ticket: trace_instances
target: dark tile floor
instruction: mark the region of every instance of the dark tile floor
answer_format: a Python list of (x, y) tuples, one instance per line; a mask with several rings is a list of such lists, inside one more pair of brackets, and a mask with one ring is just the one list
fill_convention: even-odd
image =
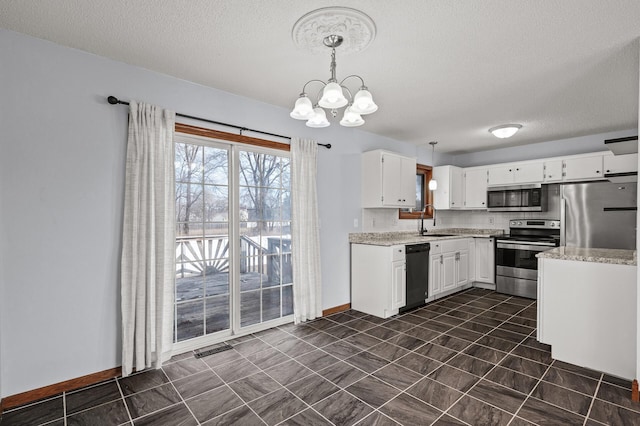
[(480, 289), (471, 289), (394, 318), (383, 320), (353, 310), (337, 314), (300, 326), (286, 325), (232, 341), (233, 349), (196, 360), (191, 353), (176, 357), (161, 370), (147, 371), (122, 379), (114, 380), (3, 413), (0, 425), (226, 425), (430, 425), (640, 425), (640, 405), (630, 402), (630, 383), (606, 375), (552, 359), (548, 347), (535, 341), (536, 301), (507, 296)]

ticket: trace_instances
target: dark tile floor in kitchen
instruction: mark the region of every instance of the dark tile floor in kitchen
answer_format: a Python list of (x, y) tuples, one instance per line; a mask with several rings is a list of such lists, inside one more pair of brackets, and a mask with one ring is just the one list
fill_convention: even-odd
[(0, 425), (8, 425), (219, 425), (418, 425), (640, 425), (640, 405), (630, 401), (630, 383), (593, 371), (553, 360), (548, 347), (535, 341), (536, 305), (532, 300), (506, 296), (482, 289), (470, 289), (403, 315), (384, 320), (351, 310), (298, 326), (286, 325), (232, 341), (233, 349), (196, 360), (191, 353), (178, 356), (160, 370), (148, 371), (63, 395), (4, 413)]

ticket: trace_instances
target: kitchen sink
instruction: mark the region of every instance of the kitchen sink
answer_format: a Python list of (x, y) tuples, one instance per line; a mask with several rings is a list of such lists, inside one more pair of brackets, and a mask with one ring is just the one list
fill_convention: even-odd
[(446, 237), (457, 236), (454, 234), (447, 234), (429, 233), (425, 233), (427, 234), (422, 234), (423, 237)]

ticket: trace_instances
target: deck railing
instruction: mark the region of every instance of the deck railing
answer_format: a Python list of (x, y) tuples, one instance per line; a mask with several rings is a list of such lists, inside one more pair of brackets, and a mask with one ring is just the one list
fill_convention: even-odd
[[(206, 236), (181, 236), (176, 238), (176, 272), (178, 278), (197, 275), (229, 272), (229, 240), (228, 235), (208, 235)], [(291, 250), (291, 239), (276, 237), (267, 237), (267, 244), (265, 248), (257, 241), (243, 234), (240, 238), (240, 273), (253, 273), (266, 274), (268, 282), (275, 283), (292, 283)]]

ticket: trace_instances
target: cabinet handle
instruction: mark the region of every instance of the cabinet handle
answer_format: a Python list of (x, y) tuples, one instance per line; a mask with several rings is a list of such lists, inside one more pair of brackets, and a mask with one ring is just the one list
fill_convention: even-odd
[(516, 167), (516, 171), (519, 171), (521, 169), (517, 168)]
[(440, 263), (443, 264), (443, 255), (441, 255), (440, 258)]
[(484, 202), (480, 203), (483, 205), (486, 203)]
[(606, 173), (610, 173), (610, 170), (606, 170)]
[(598, 170), (596, 170), (596, 174), (600, 174), (600, 171)]

